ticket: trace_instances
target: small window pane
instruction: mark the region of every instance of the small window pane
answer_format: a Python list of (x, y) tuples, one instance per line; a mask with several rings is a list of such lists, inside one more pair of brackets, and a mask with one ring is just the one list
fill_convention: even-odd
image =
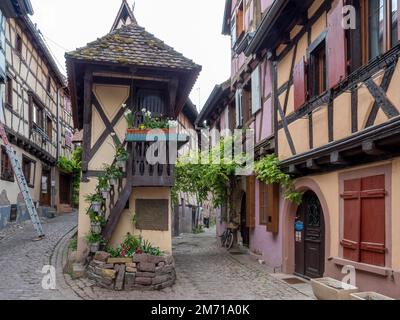
[(378, 56), (383, 53), (384, 27), (384, 0), (376, 1), (378, 0), (369, 0), (369, 19), (368, 23), (369, 29), (369, 58), (370, 60)]

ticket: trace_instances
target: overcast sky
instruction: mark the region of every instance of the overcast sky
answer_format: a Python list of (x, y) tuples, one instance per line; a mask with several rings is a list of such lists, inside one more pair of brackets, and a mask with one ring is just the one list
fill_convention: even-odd
[[(229, 77), (230, 71), (230, 38), (221, 34), (224, 6), (225, 0), (136, 0), (134, 15), (140, 25), (177, 50), (203, 67), (200, 77), (191, 94), (194, 104), (203, 106), (216, 83), (221, 83)], [(62, 66), (62, 70), (65, 74), (65, 67), (64, 52), (83, 46), (109, 32), (120, 7), (122, 0), (31, 0), (35, 13), (31, 18), (37, 24), (52, 52)], [(127, 0), (132, 5), (135, 0)]]

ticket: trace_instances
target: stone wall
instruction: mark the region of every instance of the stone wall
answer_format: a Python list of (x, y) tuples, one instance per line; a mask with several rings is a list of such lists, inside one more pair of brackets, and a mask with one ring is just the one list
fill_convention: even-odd
[(87, 274), (88, 278), (93, 280), (100, 286), (110, 290), (122, 291), (123, 290), (129, 291), (134, 290), (161, 290), (165, 288), (170, 287), (175, 283), (176, 277), (175, 266), (173, 257), (169, 255), (163, 256), (152, 256), (144, 254), (137, 254), (130, 258), (111, 258), (109, 254), (105, 252), (97, 252), (87, 268)]

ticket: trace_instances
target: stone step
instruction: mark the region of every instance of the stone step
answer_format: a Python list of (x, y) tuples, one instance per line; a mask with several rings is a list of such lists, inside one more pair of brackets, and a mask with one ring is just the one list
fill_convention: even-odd
[(61, 204), (57, 206), (57, 209), (58, 213), (64, 214), (65, 213), (72, 213), (73, 211), (73, 209), (71, 205), (65, 204)]

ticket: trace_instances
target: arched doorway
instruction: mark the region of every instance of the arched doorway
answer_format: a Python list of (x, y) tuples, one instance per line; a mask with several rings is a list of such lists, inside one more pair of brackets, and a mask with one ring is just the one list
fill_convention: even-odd
[(322, 210), (321, 204), (316, 194), (312, 191), (307, 191), (303, 196), (302, 204), (298, 207), (296, 215), (295, 246), (295, 274), (308, 278), (316, 278), (323, 277), (324, 272), (325, 250), (325, 227), (324, 214)]

